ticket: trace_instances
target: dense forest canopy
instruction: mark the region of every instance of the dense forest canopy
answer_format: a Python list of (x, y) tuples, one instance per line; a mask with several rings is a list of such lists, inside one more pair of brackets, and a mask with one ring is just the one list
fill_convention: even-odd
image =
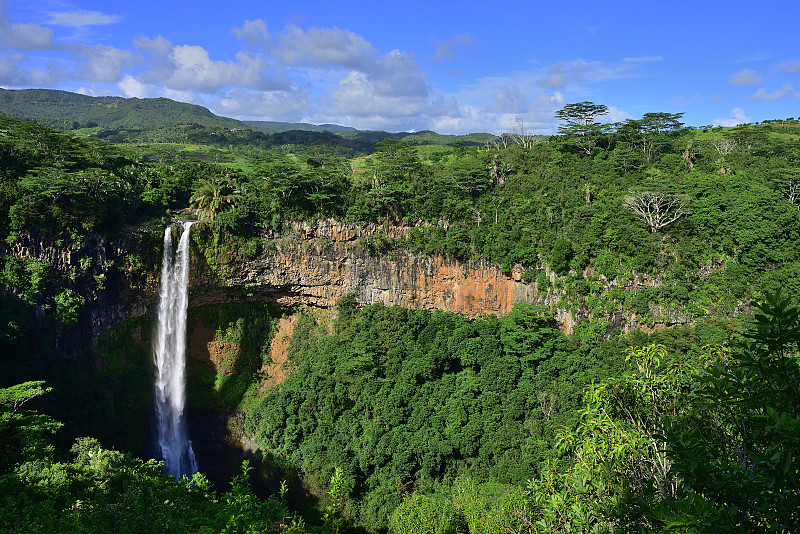
[[(212, 134), (206, 128), (187, 129), (185, 143), (151, 141), (117, 145), (69, 136), (26, 123), (3, 119), (2, 229), (12, 234), (24, 229), (77, 237), (99, 230), (108, 235), (126, 226), (187, 206), (193, 193), (225, 184), (237, 197), (213, 221), (232, 240), (240, 243), (258, 238), (262, 229), (279, 229), (288, 221), (321, 218), (412, 227), (403, 239), (373, 236), (366, 245), (377, 252), (400, 248), (416, 253), (439, 254), (461, 259), (486, 259), (509, 270), (517, 263), (525, 269), (526, 280), (547, 283), (543, 275), (547, 269), (566, 276), (558, 282), (575, 295), (601, 297), (592, 285), (601, 276), (608, 280), (638, 272), (658, 277), (662, 284), (647, 295), (608, 292), (601, 299), (649, 317), (647, 302), (657, 302), (663, 309), (680, 307), (689, 318), (730, 313), (753, 295), (752, 287), (797, 289), (798, 199), (796, 183), (800, 174), (800, 150), (794, 121), (709, 129), (684, 129), (677, 114), (653, 113), (619, 124), (582, 124), (580, 108), (561, 136), (538, 138), (516, 131), (479, 147), (416, 144), (391, 138), (379, 142), (371, 154), (348, 159), (344, 154), (366, 153), (355, 145), (345, 150), (345, 139), (325, 145), (326, 139), (244, 131)], [(315, 136), (335, 137), (333, 133), (310, 133)]]
[[(62, 130), (0, 116), (0, 282), (3, 286), (0, 337), (7, 348), (0, 361), (0, 473), (2, 529), (18, 532), (104, 532), (123, 508), (129, 532), (243, 532), (269, 528), (286, 531), (457, 532), (798, 531), (799, 521), (798, 385), (800, 234), (800, 122), (791, 119), (725, 128), (687, 128), (680, 114), (654, 112), (621, 123), (601, 124), (605, 105), (582, 101), (560, 110), (560, 135), (545, 137), (526, 132), (520, 120), (503, 135), (446, 140), (426, 132), (415, 137), (352, 131), (261, 131), (199, 121), (100, 127), (52, 114)], [(382, 228), (357, 244), (374, 255), (404, 251), (494, 264), (554, 297), (552, 308), (520, 304), (507, 316), (470, 319), (447, 313), (358, 305), (352, 295), (340, 301), (335, 320), (325, 323), (312, 311), (302, 311), (287, 351), (292, 373), (280, 387), (261, 389), (259, 381), (277, 319), (296, 310), (227, 306), (201, 312), (241, 352), (237, 376), (207, 377), (209, 390), (189, 395), (196, 405), (244, 413), (244, 429), (260, 449), (268, 469), (292, 479), (319, 499), (303, 521), (289, 510), (285, 487), (266, 501), (254, 497), (242, 474), (227, 491), (216, 491), (201, 474), (174, 485), (153, 463), (110, 449), (135, 443), (151, 395), (146, 350), (128, 340), (133, 330), (146, 339), (141, 322), (121, 325), (84, 354), (66, 353), (59, 337), (89, 308), (115, 266), (82, 264), (59, 272), (47, 257), (16, 257), (9, 247), (33, 238), (67, 248), (97, 238), (119, 243), (135, 229), (164, 226), (188, 206), (203, 219), (192, 239), (219, 277), (239, 258), (270, 254), (266, 238), (296, 222), (327, 219)], [(679, 324), (665, 331), (624, 333), (608, 320), (616, 314), (637, 319), (637, 325)], [(572, 335), (562, 334), (552, 315), (556, 307), (580, 316)], [(125, 265), (141, 272), (147, 260), (131, 252)], [(102, 425), (94, 439), (79, 437)]]

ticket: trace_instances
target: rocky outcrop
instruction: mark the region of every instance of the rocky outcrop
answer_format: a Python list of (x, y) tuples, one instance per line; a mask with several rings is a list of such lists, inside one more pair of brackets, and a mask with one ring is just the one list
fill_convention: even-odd
[[(265, 252), (254, 259), (237, 259), (229, 264), (224, 277), (215, 276), (200, 254), (194, 254), (190, 284), (193, 291), (189, 305), (196, 306), (246, 300), (266, 300), (288, 307), (303, 305), (333, 309), (343, 296), (352, 294), (360, 305), (381, 303), (414, 309), (443, 310), (473, 318), (484, 315), (506, 315), (516, 303), (525, 302), (549, 307), (565, 333), (571, 333), (576, 325), (588, 316), (590, 310), (571, 310), (561, 307), (565, 291), (552, 289), (557, 275), (546, 271), (550, 283), (548, 289), (540, 289), (535, 282), (523, 281), (524, 270), (518, 265), (506, 272), (488, 262), (465, 262), (438, 256), (424, 256), (397, 250), (382, 254), (371, 254), (362, 244), (364, 239), (377, 236), (392, 238), (404, 238), (411, 227), (345, 224), (326, 219), (312, 224), (296, 223), (282, 233), (264, 232)], [(633, 273), (628, 278), (609, 280), (598, 277), (607, 288), (619, 288), (626, 291), (661, 285), (662, 279), (641, 273)], [(633, 315), (617, 313), (608, 320), (614, 327), (628, 329), (641, 326)], [(663, 324), (689, 322), (688, 318), (662, 310)], [(587, 279), (595, 275), (590, 268), (583, 274)]]
[[(282, 233), (266, 231), (262, 235), (263, 251), (252, 258), (228, 258), (223, 268), (210, 268), (203, 250), (193, 246), (190, 281), (190, 307), (245, 301), (269, 301), (283, 307), (309, 306), (332, 309), (343, 296), (352, 295), (362, 305), (379, 303), (415, 309), (443, 310), (471, 317), (507, 314), (519, 301), (548, 306), (565, 332), (569, 333), (591, 310), (564, 310), (562, 290), (553, 290), (556, 275), (548, 273), (550, 284), (548, 290), (541, 290), (536, 283), (523, 281), (524, 270), (518, 266), (507, 272), (487, 262), (464, 262), (437, 256), (422, 256), (400, 250), (381, 254), (370, 253), (362, 242), (377, 235), (392, 238), (404, 237), (410, 228), (347, 224), (327, 220), (312, 224), (296, 223)], [(163, 229), (139, 228), (114, 244), (94, 235), (76, 243), (64, 243), (32, 236), (21, 236), (1, 252), (23, 259), (36, 258), (47, 263), (64, 286), (76, 290), (86, 299), (77, 324), (64, 329), (59, 341), (65, 349), (78, 349), (125, 319), (152, 313), (156, 309), (158, 265), (160, 261)], [(609, 288), (619, 287), (625, 290), (661, 285), (661, 279), (635, 274), (623, 280), (599, 280)], [(638, 322), (629, 314), (616, 313), (608, 319), (613, 329), (638, 327)], [(54, 295), (41, 295), (40, 306), (43, 311)], [(689, 321), (677, 316), (665, 320), (664, 324)]]
[[(361, 305), (380, 303), (415, 309), (444, 310), (472, 317), (491, 314), (506, 315), (517, 302), (546, 302), (546, 296), (540, 296), (533, 285), (522, 282), (520, 269), (507, 274), (492, 265), (464, 263), (439, 257), (419, 256), (400, 251), (387, 255), (373, 256), (353, 241), (318, 238), (304, 239), (282, 238), (274, 241), (275, 251), (252, 260), (237, 261), (233, 273), (222, 281), (223, 287), (209, 290), (214, 284), (202, 266), (197, 265), (189, 287), (196, 290), (192, 296), (192, 305), (224, 302), (243, 298), (269, 299), (283, 306), (305, 305), (332, 308), (344, 295), (353, 294)], [(244, 291), (230, 292), (231, 287), (244, 288)]]

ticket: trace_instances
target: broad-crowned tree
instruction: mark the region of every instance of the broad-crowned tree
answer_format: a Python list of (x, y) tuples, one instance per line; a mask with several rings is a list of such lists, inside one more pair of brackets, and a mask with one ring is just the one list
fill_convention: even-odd
[(668, 143), (669, 135), (677, 132), (683, 124), (679, 120), (684, 113), (647, 113), (639, 120), (628, 119), (618, 131), (621, 137), (627, 141), (640, 152), (649, 167), (653, 162), (658, 148)]
[(589, 156), (596, 143), (598, 136), (604, 133), (604, 126), (597, 122), (598, 118), (608, 114), (608, 106), (591, 102), (585, 100), (584, 102), (568, 104), (563, 108), (555, 113), (555, 117), (565, 123), (559, 127), (559, 133), (569, 138), (571, 142), (577, 146)]

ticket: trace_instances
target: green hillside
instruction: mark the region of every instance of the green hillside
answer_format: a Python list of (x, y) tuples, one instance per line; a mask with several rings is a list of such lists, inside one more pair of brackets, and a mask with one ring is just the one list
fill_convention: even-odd
[(357, 131), (355, 128), (332, 124), (324, 124), (318, 125), (307, 123), (295, 123), (272, 121), (244, 121), (245, 124), (255, 129), (271, 133), (279, 133), (289, 131), (329, 132), (340, 133), (338, 132)]
[(489, 134), (471, 134), (467, 136), (441, 135), (430, 131), (393, 133), (384, 131), (361, 131), (351, 127), (332, 124), (320, 125), (270, 121), (243, 121), (215, 115), (205, 107), (175, 101), (165, 98), (152, 98), (94, 97), (60, 90), (40, 89), (6, 90), (0, 88), (0, 115), (34, 122), (63, 131), (80, 130), (79, 134), (103, 138), (113, 142), (178, 142), (195, 143), (197, 135), (189, 136), (184, 132), (176, 132), (175, 128), (190, 125), (196, 130), (206, 130), (194, 133), (209, 140), (211, 145), (230, 144), (228, 139), (211, 139), (210, 135), (218, 135), (220, 131), (237, 132), (251, 130), (269, 135), (284, 134), (268, 145), (312, 146), (317, 144), (333, 147), (342, 145), (346, 151), (373, 152), (376, 144), (387, 137), (415, 144), (433, 144), (442, 145), (460, 143), (473, 146), (483, 145), (495, 137)]
[(178, 102), (164, 98), (145, 99), (114, 97), (94, 97), (63, 91), (43, 89), (8, 90), (0, 89), (0, 113), (15, 118), (35, 121), (41, 124), (63, 130), (97, 126), (108, 128), (153, 129), (176, 125), (193, 123), (215, 128), (246, 128), (245, 124), (237, 120), (216, 116), (204, 107)]
[(427, 130), (416, 132), (390, 132), (382, 130), (359, 130), (355, 128), (332, 124), (325, 124), (317, 125), (306, 123), (294, 123), (267, 121), (243, 121), (255, 129), (269, 133), (283, 133), (291, 131), (297, 131), (321, 133), (325, 132), (335, 134), (345, 139), (371, 144), (375, 144), (385, 139), (389, 138), (414, 144), (424, 144), (443, 145), (461, 143), (467, 146), (475, 146), (484, 145), (492, 141), (496, 136), (486, 133), (473, 133), (465, 135), (445, 135)]

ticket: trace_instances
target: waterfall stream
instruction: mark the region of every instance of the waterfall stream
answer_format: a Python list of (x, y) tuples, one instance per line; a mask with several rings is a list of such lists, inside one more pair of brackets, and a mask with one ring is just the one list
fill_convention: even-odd
[(189, 238), (191, 222), (184, 222), (177, 250), (173, 253), (172, 227), (165, 229), (159, 300), (158, 321), (154, 345), (154, 355), (156, 367), (155, 396), (158, 447), (164, 461), (164, 471), (177, 479), (184, 475), (191, 475), (197, 471), (197, 464), (184, 422), (185, 384), (186, 320), (188, 302)]

